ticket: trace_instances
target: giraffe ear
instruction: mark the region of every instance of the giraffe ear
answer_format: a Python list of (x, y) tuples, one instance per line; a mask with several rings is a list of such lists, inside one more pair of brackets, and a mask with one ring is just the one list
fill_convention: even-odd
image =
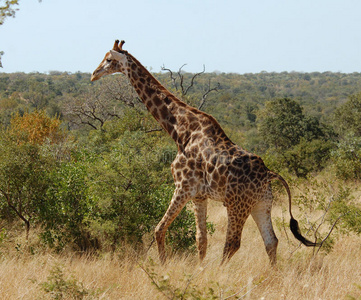
[(110, 52), (112, 59), (114, 59), (118, 61), (120, 61), (123, 57), (124, 56), (120, 53), (114, 50), (110, 50)]

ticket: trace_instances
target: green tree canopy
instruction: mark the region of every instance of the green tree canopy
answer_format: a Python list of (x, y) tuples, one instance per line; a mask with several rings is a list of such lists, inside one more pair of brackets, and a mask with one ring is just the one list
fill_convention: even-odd
[(278, 150), (272, 155), (279, 158), (275, 159), (299, 177), (305, 177), (309, 172), (321, 169), (329, 157), (332, 146), (331, 142), (326, 142), (325, 137), (326, 135), (322, 127), (316, 118), (304, 114), (301, 106), (295, 101), (288, 98), (274, 100), (266, 103), (265, 109), (260, 114), (259, 133), (269, 148)]
[(304, 134), (305, 126), (305, 117), (302, 111), (302, 107), (295, 101), (288, 98), (284, 98), (273, 101), (266, 102), (265, 109), (260, 113), (259, 117), (260, 121), (259, 126), (259, 130), (261, 135), (267, 144), (276, 148), (277, 149), (287, 149), (298, 144), (301, 138)]
[(350, 95), (348, 100), (335, 111), (335, 121), (337, 125), (339, 133), (343, 134), (347, 133), (351, 133), (361, 138), (361, 93), (358, 94)]
[[(2, 25), (7, 17), (14, 17), (15, 15), (16, 10), (15, 6), (18, 5), (18, 0), (6, 0), (5, 3), (1, 3), (0, 10), (0, 25)], [(0, 67), (2, 67), (1, 58), (4, 53), (3, 51), (0, 51)]]
[[(15, 13), (19, 9), (15, 7), (19, 4), (19, 0), (4, 0), (6, 1), (1, 0), (0, 5), (0, 25), (2, 25), (7, 17), (15, 17)], [(4, 53), (3, 51), (0, 51), (0, 67), (2, 67), (1, 58)], [(38, 1), (41, 2), (41, 0)]]

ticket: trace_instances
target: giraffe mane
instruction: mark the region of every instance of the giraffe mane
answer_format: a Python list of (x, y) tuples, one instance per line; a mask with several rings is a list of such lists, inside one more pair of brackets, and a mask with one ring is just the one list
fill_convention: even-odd
[(157, 85), (159, 90), (163, 93), (167, 95), (171, 95), (172, 96), (180, 101), (180, 100), (160, 83), (145, 67), (131, 54), (127, 52), (126, 53), (132, 60), (134, 62), (138, 65), (142, 67), (147, 76), (148, 76), (154, 80)]

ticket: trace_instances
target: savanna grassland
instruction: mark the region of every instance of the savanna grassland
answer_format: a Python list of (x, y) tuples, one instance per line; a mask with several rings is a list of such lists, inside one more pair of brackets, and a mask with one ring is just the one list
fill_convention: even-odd
[(247, 221), (242, 236), (241, 248), (227, 265), (220, 266), (227, 225), (226, 210), (220, 203), (210, 202), (207, 227), (209, 235), (208, 253), (204, 262), (199, 265), (195, 245), (195, 222), (191, 204), (184, 209), (169, 229), (166, 243), (169, 256), (165, 265), (160, 265), (153, 237), (154, 229), (166, 210), (174, 189), (170, 165), (177, 151), (172, 140), (165, 134), (140, 102), (133, 90), (120, 75), (111, 76), (94, 83), (90, 83), (90, 74), (51, 72), (47, 74), (0, 73), (0, 299), (361, 299), (361, 73), (296, 73), (223, 74), (209, 73), (195, 75), (179, 71), (171, 79), (168, 73), (159, 73), (155, 76), (183, 100), (215, 116), (227, 134), (235, 143), (261, 156), (270, 169), (279, 173), (288, 181), (292, 192), (294, 217), (299, 221), (302, 233), (312, 240), (322, 241), (322, 247), (313, 249), (300, 245), (290, 233), (288, 205), (283, 187), (274, 181), (273, 223), (279, 240), (277, 267), (271, 268), (260, 234), (252, 218)]
[[(96, 255), (82, 255), (72, 252), (57, 254), (48, 251), (32, 254), (25, 250), (11, 250), (2, 257), (0, 264), (0, 295), (2, 299), (359, 299), (361, 295), (361, 237), (352, 234), (339, 237), (329, 254), (319, 253), (313, 257), (313, 250), (298, 246), (291, 237), (289, 242), (284, 232), (276, 229), (279, 240), (278, 261), (277, 268), (271, 268), (258, 231), (252, 219), (247, 221), (244, 231), (241, 248), (227, 265), (219, 266), (225, 236), (226, 220), (225, 210), (216, 203), (211, 205), (210, 218), (217, 226), (217, 230), (210, 239), (207, 256), (204, 262), (199, 266), (196, 254), (173, 255), (163, 267), (159, 263), (154, 245), (146, 255), (137, 253), (130, 248), (119, 253)], [(280, 207), (276, 206), (273, 211), (275, 217), (281, 217), (282, 213)], [(23, 236), (16, 239), (20, 243)]]

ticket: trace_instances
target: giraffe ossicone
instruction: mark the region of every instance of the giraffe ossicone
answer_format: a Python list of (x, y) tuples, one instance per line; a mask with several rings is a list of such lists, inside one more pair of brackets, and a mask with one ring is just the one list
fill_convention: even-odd
[(228, 224), (222, 262), (228, 261), (240, 247), (242, 230), (247, 218), (251, 215), (256, 223), (263, 239), (267, 253), (273, 265), (276, 261), (276, 253), (278, 241), (273, 229), (271, 217), (271, 211), (273, 198), (270, 184), (271, 180), (279, 180), (285, 187), (288, 195), (291, 231), (297, 239), (307, 246), (314, 246), (319, 245), (308, 240), (301, 235), (297, 221), (293, 217), (291, 211), (291, 194), (287, 182), (279, 175), (269, 170), (259, 156), (248, 152), (232, 142), (215, 119), (209, 115), (184, 103), (170, 92), (132, 55), (122, 49), (125, 41), (116, 40), (112, 50), (106, 53), (104, 58), (92, 75), (91, 80), (95, 81), (103, 76), (119, 72), (127, 76), (138, 95), (149, 111), (176, 143), (178, 147), (177, 156), (171, 165), (171, 169), (175, 184), (175, 190), (167, 211), (155, 229), (155, 234), (160, 258), (163, 263), (166, 259), (165, 246), (165, 236), (167, 229), (189, 200), (194, 202), (197, 232), (196, 237), (199, 257), (202, 261), (206, 255), (207, 245), (206, 216), (208, 199), (222, 202), (227, 210)]

